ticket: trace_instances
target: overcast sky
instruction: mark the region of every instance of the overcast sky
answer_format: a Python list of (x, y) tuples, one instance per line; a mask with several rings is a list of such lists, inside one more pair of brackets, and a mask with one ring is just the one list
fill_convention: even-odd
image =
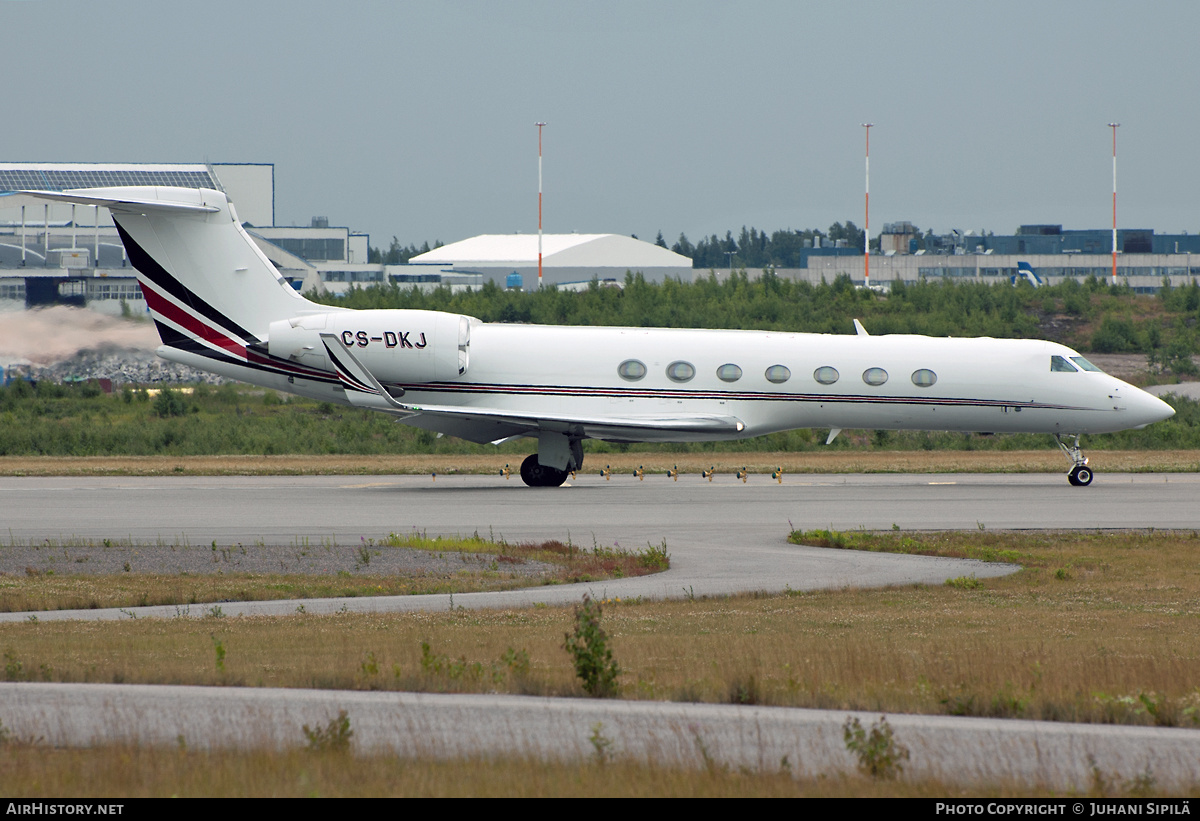
[(537, 128), (544, 120), (545, 231), (607, 232), (692, 239), (729, 229), (826, 228), (836, 220), (863, 224), (864, 122), (871, 121), (871, 234), (887, 222), (905, 219), (940, 233), (956, 228), (1011, 233), (1020, 223), (1061, 223), (1067, 228), (1105, 228), (1111, 223), (1111, 132), (1106, 123), (1118, 121), (1119, 226), (1200, 232), (1199, 2), (1149, 2), (799, 2), (792, 0), (378, 2), (107, 0), (0, 0), (5, 108), (0, 161), (274, 162), (277, 224), (306, 224), (314, 214), (371, 234), (372, 244), (453, 241), (477, 234), (537, 231)]

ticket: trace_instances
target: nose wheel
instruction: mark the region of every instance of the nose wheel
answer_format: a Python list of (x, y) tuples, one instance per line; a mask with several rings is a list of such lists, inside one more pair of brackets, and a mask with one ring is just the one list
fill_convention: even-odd
[(1071, 469), (1068, 475), (1069, 483), (1074, 486), (1086, 486), (1090, 484), (1093, 477), (1093, 473), (1091, 469), (1085, 465), (1077, 465)]
[(1055, 438), (1060, 448), (1072, 463), (1072, 467), (1068, 474), (1068, 481), (1073, 486), (1086, 486), (1091, 484), (1094, 475), (1092, 469), (1088, 465), (1088, 459), (1084, 457), (1079, 444), (1080, 435), (1073, 435), (1071, 445), (1064, 442), (1062, 435), (1055, 434)]

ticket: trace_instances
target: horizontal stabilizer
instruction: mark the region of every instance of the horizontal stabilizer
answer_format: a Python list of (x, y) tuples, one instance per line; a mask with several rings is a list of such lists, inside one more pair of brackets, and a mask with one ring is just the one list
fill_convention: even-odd
[[(41, 199), (69, 203), (105, 207), (114, 211), (130, 213), (164, 213), (187, 214), (216, 213), (221, 209), (203, 203), (199, 190), (195, 191), (197, 202), (192, 203), (175, 200), (161, 200), (130, 196), (128, 198), (120, 196), (120, 189), (77, 189), (59, 192), (28, 190), (19, 193)], [(139, 187), (138, 194), (144, 194), (148, 189)], [(173, 195), (178, 196), (179, 189), (171, 189)], [(103, 191), (102, 194), (92, 194), (88, 191)]]

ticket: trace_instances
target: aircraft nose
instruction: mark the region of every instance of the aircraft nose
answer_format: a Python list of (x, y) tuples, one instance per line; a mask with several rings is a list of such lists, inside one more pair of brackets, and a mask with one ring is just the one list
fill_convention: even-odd
[(1138, 428), (1144, 427), (1150, 424), (1168, 419), (1175, 415), (1175, 410), (1160, 398), (1136, 388), (1131, 394), (1128, 409), (1131, 415), (1137, 423)]

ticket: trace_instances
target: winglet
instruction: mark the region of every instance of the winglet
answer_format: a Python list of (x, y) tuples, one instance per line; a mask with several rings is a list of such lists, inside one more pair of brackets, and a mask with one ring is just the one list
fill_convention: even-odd
[(859, 320), (856, 317), (853, 322), (857, 335), (862, 336), (869, 336), (869, 335), (865, 328)]
[(379, 403), (375, 400), (376, 396), (384, 403), (382, 409), (408, 414), (413, 414), (414, 410), (396, 400), (355, 356), (337, 335), (329, 333), (321, 333), (320, 336), (346, 394), (352, 404), (379, 408)]

